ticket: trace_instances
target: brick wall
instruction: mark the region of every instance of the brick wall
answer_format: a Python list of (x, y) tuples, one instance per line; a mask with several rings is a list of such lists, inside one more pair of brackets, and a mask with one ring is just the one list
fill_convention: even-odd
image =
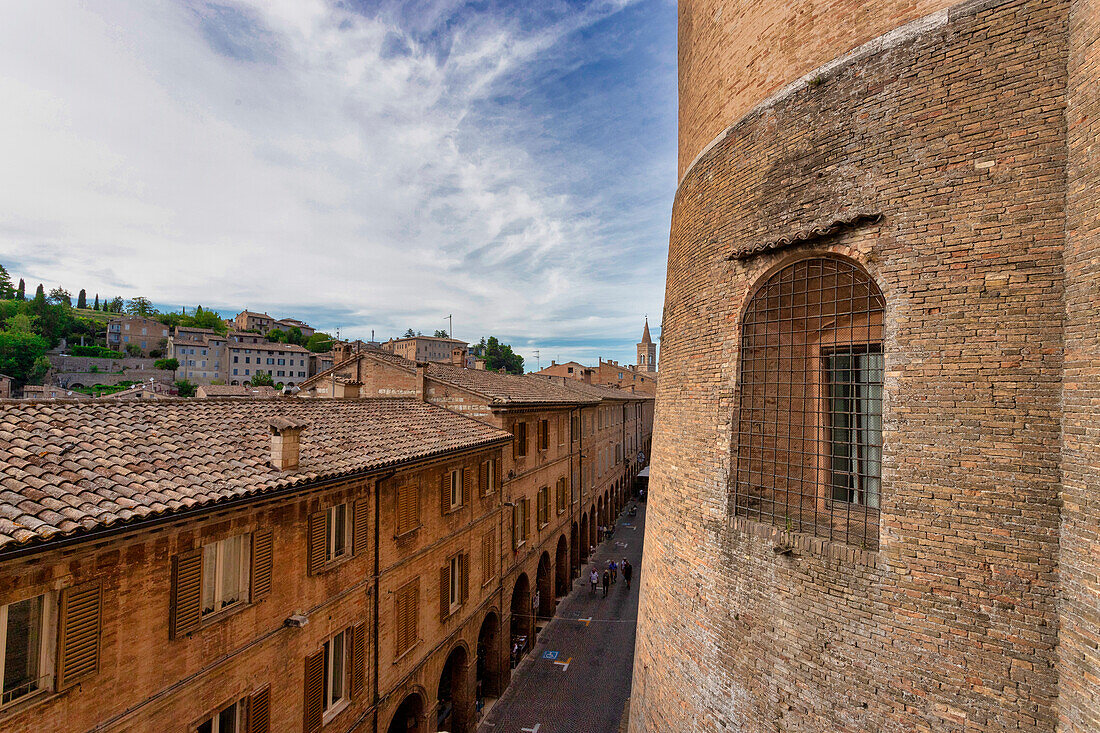
[(903, 24), (954, 4), (951, 0), (888, 0), (872, 3), (856, 0), (821, 0), (799, 3), (761, 3), (748, 0), (692, 0), (679, 2), (679, 178), (708, 143), (766, 97), (827, 62)]
[[(672, 221), (647, 538), (631, 708), (631, 730), (965, 731), (1054, 730), (1058, 716), (1058, 565), (1063, 323), (1067, 317), (1062, 262), (1065, 181), (1066, 1), (984, 2), (962, 4), (913, 35), (892, 38), (746, 115), (688, 171), (678, 191)], [(735, 451), (740, 317), (755, 284), (794, 259), (825, 255), (848, 258), (869, 272), (885, 295), (886, 396), (880, 550), (873, 552), (733, 517), (729, 485)], [(688, 67), (682, 75), (682, 167), (712, 135), (705, 105), (728, 106), (719, 128), (760, 99), (766, 84), (772, 89), (932, 6), (860, 4), (863, 21), (852, 18), (858, 4), (818, 3), (776, 18), (776, 5), (757, 4), (723, 16), (757, 41), (694, 30), (717, 11), (707, 2), (681, 2), (681, 64), (713, 67), (714, 72)], [(1095, 511), (1083, 500), (1078, 530), (1081, 603), (1062, 606), (1083, 632), (1074, 656), (1080, 670), (1095, 670), (1096, 658), (1083, 630), (1095, 627), (1095, 609), (1084, 604), (1096, 575), (1086, 547), (1096, 529)], [(1081, 428), (1077, 487), (1095, 483), (1096, 441)], [(1080, 420), (1095, 409), (1095, 384), (1078, 379)], [(1080, 275), (1096, 275), (1093, 236), (1082, 239)], [(1082, 361), (1096, 370), (1096, 333), (1082, 329)], [(1095, 698), (1086, 697), (1071, 714), (1091, 724)], [(775, 60), (751, 62), (758, 49), (776, 49)], [(1096, 286), (1080, 278), (1078, 299)], [(763, 78), (749, 84), (735, 68)]]
[(1093, 0), (1072, 2), (1069, 18), (1069, 77), (1066, 119), (1068, 123), (1067, 239), (1064, 257), (1066, 276), (1066, 352), (1063, 394), (1063, 501), (1060, 562), (1062, 593), (1059, 648), (1061, 730), (1076, 733), (1100, 730), (1100, 638), (1100, 609), (1096, 600), (1100, 597), (1100, 433), (1097, 426), (1097, 414), (1100, 409), (1100, 329), (1096, 317), (1100, 291), (1100, 156), (1096, 153), (1100, 131), (1100, 96), (1096, 93), (1100, 77), (1100, 4)]

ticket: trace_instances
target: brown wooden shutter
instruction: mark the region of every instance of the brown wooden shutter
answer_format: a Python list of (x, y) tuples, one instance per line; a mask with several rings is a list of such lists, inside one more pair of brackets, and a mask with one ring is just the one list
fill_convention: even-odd
[(352, 628), (351, 641), (351, 694), (353, 698), (357, 698), (364, 692), (366, 684), (365, 676), (366, 662), (365, 658), (366, 642), (366, 623), (360, 623)]
[(450, 565), (449, 561), (440, 569), (440, 617), (441, 621), (445, 621), (450, 614), (449, 592), (450, 588)]
[(473, 470), (467, 467), (462, 469), (463, 483), (463, 504), (468, 505), (471, 500), (471, 492), (473, 480)]
[(325, 561), (327, 539), (326, 518), (327, 512), (321, 511), (310, 514), (308, 524), (308, 553), (307, 560), (308, 574), (313, 575), (319, 573), (323, 568)]
[(522, 511), (522, 499), (512, 507), (512, 524), (513, 550), (518, 550), (521, 540), (520, 535)]
[(99, 667), (102, 603), (102, 587), (98, 581), (63, 589), (60, 594), (57, 681), (57, 690), (63, 690), (85, 678), (95, 674)]
[(530, 524), (529, 499), (525, 498), (523, 501), (523, 537), (525, 541), (530, 535)]
[(269, 529), (252, 533), (251, 560), (251, 600), (255, 602), (270, 593), (272, 585), (273, 559), (273, 531)]
[(450, 470), (445, 470), (442, 475), (441, 480), (441, 514), (447, 514), (451, 508), (450, 500), (451, 484), (451, 475)]
[(406, 484), (398, 488), (397, 531), (399, 535), (409, 532), (416, 528), (419, 523), (419, 509), (418, 505), (419, 493), (418, 485)]
[(469, 596), (469, 553), (465, 553), (460, 557), (461, 579), (461, 599), (464, 604)]
[(352, 508), (353, 513), (352, 526), (352, 549), (353, 554), (358, 554), (367, 550), (368, 540), (369, 516), (368, 501), (365, 497), (354, 502)]
[(491, 568), (492, 558), (492, 532), (490, 531), (484, 536), (482, 544), (482, 564), (483, 568), (482, 579), (484, 585), (493, 577)]
[(479, 463), (479, 492), (480, 496), (485, 496), (488, 494), (489, 476), (489, 469), (490, 465), (488, 461)]
[(203, 551), (201, 547), (173, 556), (172, 564), (169, 631), (172, 639), (180, 638), (198, 628), (201, 622), (202, 572)]
[(323, 722), (323, 680), (325, 672), (323, 649), (305, 659), (304, 690), (304, 702), (303, 706), (304, 722), (304, 733), (314, 733), (321, 730)]
[(270, 733), (270, 687), (265, 687), (250, 696), (248, 703), (248, 724), (247, 729), (248, 733)]
[(492, 462), (492, 470), (494, 474), (494, 490), (500, 490), (502, 486), (502, 469), (500, 460), (494, 459)]

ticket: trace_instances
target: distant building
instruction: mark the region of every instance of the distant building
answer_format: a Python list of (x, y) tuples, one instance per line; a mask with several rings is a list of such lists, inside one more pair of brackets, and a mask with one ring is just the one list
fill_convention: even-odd
[(648, 323), (648, 319), (646, 318), (642, 339), (637, 345), (637, 370), (653, 373), (657, 372), (657, 346), (651, 339)]
[(286, 318), (275, 321), (274, 327), (287, 332), (296, 327), (301, 333), (303, 337), (307, 339), (315, 333), (314, 329), (304, 322), (291, 318)]
[(41, 386), (37, 385), (25, 385), (23, 388), (23, 399), (27, 400), (60, 399), (83, 400), (92, 399), (89, 395), (80, 392), (69, 390), (63, 387), (50, 385)]
[(12, 387), (13, 379), (9, 375), (0, 374), (0, 398), (12, 398)]
[(234, 328), (241, 331), (257, 330), (264, 335), (275, 326), (276, 319), (265, 313), (260, 313), (244, 310), (237, 314), (232, 322)]
[(411, 361), (427, 361), (441, 363), (452, 363), (454, 347), (468, 348), (467, 342), (455, 339), (423, 336), (416, 336), (400, 339), (391, 339), (381, 346), (383, 350)]
[(224, 336), (210, 329), (176, 328), (169, 342), (169, 355), (181, 362), (176, 377), (201, 385), (208, 385), (216, 381), (231, 385), (243, 385), (259, 372), (269, 373), (277, 385), (294, 386), (310, 376), (310, 352), (302, 346), (267, 341), (262, 335), (234, 330)]
[(119, 351), (126, 351), (127, 347), (133, 345), (140, 348), (143, 356), (151, 356), (151, 351), (162, 351), (166, 348), (163, 342), (169, 337), (169, 327), (154, 319), (138, 316), (125, 316), (108, 321), (107, 334), (107, 344), (108, 348)]

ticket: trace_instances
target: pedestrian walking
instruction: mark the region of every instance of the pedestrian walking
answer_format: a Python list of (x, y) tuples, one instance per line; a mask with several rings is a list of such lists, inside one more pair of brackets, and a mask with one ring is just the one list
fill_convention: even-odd
[(610, 572), (611, 584), (615, 584), (616, 580), (617, 572), (617, 564), (613, 559), (608, 562), (608, 571)]
[(597, 587), (599, 583), (599, 576), (595, 568), (593, 568), (590, 574), (591, 594), (595, 594)]
[(626, 588), (629, 590), (631, 581), (632, 573), (632, 565), (629, 564), (625, 558), (624, 558), (622, 562), (622, 571), (624, 579), (626, 584)]
[(607, 598), (606, 597), (608, 593), (610, 582), (610, 575), (609, 571), (605, 570), (603, 574), (602, 583), (603, 581), (603, 597)]

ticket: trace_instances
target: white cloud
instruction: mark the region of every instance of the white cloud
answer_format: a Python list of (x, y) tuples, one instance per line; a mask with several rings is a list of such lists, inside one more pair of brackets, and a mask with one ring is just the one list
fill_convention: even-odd
[[(610, 329), (627, 326), (633, 339), (637, 314), (612, 313), (620, 300), (637, 301), (630, 282), (603, 281), (607, 258), (599, 212), (559, 191), (562, 182), (550, 180), (520, 143), (509, 142), (507, 121), (478, 127), (467, 124), (473, 110), (507, 78), (546, 54), (570, 34), (618, 11), (629, 1), (599, 3), (536, 31), (519, 32), (505, 19), (486, 18), (456, 26), (447, 54), (382, 17), (368, 19), (321, 0), (294, 0), (172, 5), (99, 0), (65, 6), (29, 2), (7, 5), (0, 31), (0, 94), (7, 110), (0, 122), (0, 258), (26, 263), (29, 277), (112, 295), (143, 294), (164, 303), (226, 303), (292, 316), (317, 306), (357, 314), (343, 324), (345, 336), (440, 327), (444, 313), (454, 313), (460, 337), (503, 332), (534, 341), (616, 335)], [(455, 3), (437, 3), (423, 12), (447, 17)], [(384, 53), (388, 39), (409, 53)], [(610, 318), (591, 317), (605, 308)]]

